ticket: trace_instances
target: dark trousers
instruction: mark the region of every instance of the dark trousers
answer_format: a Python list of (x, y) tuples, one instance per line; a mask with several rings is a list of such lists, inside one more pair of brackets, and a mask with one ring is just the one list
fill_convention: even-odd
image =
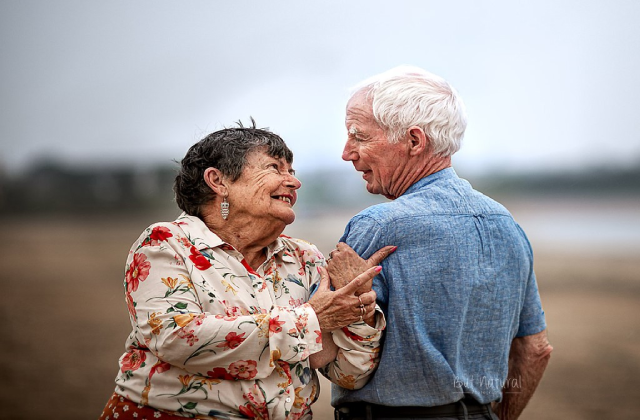
[(464, 398), (464, 399), (454, 403), (433, 407), (401, 407), (387, 406), (365, 403), (354, 403), (346, 404), (335, 409), (335, 420), (385, 420), (400, 419), (407, 420), (422, 419), (445, 420), (461, 419), (468, 420), (478, 420), (482, 419), (491, 420), (498, 420), (497, 416), (492, 412), (490, 404), (482, 404), (469, 397)]

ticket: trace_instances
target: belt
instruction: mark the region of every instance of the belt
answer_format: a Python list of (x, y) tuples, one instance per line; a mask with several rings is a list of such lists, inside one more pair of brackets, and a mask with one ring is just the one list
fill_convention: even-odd
[(388, 406), (366, 403), (351, 403), (340, 406), (335, 409), (335, 420), (349, 420), (364, 419), (369, 420), (383, 418), (430, 418), (445, 417), (449, 416), (454, 417), (462, 416), (465, 419), (467, 415), (474, 414), (486, 414), (491, 416), (491, 411), (490, 404), (481, 404), (471, 397), (467, 397), (457, 402), (444, 405), (428, 407), (414, 406)]

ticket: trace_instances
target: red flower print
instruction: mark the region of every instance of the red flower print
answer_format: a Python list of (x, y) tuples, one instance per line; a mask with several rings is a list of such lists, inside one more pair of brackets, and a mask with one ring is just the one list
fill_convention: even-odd
[(202, 254), (193, 246), (191, 248), (191, 254), (189, 258), (195, 265), (197, 269), (201, 270), (205, 270), (211, 267), (212, 265), (206, 257)]
[(227, 316), (219, 314), (216, 314), (215, 317), (217, 319), (223, 319), (226, 321), (234, 321), (239, 317), (235, 316)]
[(146, 359), (146, 355), (144, 351), (137, 349), (130, 349), (128, 353), (124, 355), (121, 361), (121, 372), (134, 371), (138, 369)]
[(230, 364), (229, 369), (230, 375), (236, 379), (245, 380), (251, 379), (255, 377), (257, 373), (257, 362), (252, 360), (241, 360)]
[(189, 345), (189, 346), (193, 346), (200, 339), (194, 334), (194, 330), (186, 330), (185, 328), (181, 328), (178, 332), (178, 337), (179, 337), (186, 340)]
[(255, 384), (247, 393), (243, 393), (243, 398), (248, 402), (243, 406), (239, 406), (239, 411), (249, 418), (256, 419), (268, 419), (269, 415), (266, 402), (264, 399), (264, 395), (258, 385)]
[(135, 304), (131, 295), (127, 292), (125, 297), (129, 313), (133, 319), (137, 319), (137, 314), (135, 308)]
[(282, 330), (281, 324), (282, 325), (286, 323), (283, 321), (278, 320), (279, 316), (274, 317), (276, 318), (270, 318), (269, 323), (269, 335), (272, 336), (273, 334), (280, 333)]
[(248, 403), (243, 406), (239, 406), (238, 409), (241, 414), (248, 418), (253, 419), (263, 419), (267, 417), (265, 417), (260, 415), (256, 408), (252, 406)]
[(146, 255), (137, 253), (133, 255), (133, 260), (130, 265), (126, 273), (127, 292), (134, 292), (138, 289), (139, 283), (143, 281), (148, 277), (151, 266), (150, 262), (147, 259)]
[(150, 235), (150, 238), (153, 245), (153, 243), (157, 244), (157, 242), (164, 241), (173, 236), (169, 229), (167, 227), (161, 226), (156, 226), (152, 231)]
[(307, 332), (308, 315), (307, 314), (303, 314), (302, 316), (295, 321), (295, 325), (298, 331), (302, 332), (303, 334)]
[(208, 371), (207, 374), (210, 378), (215, 379), (229, 380), (233, 380), (235, 378), (229, 374), (226, 369), (219, 367), (218, 368), (214, 368), (212, 371)]
[(217, 347), (223, 347), (226, 349), (235, 349), (246, 339), (242, 337), (244, 337), (246, 333), (243, 333), (239, 335), (238, 334), (234, 332), (230, 332), (225, 338), (226, 341), (217, 345)]
[(165, 241), (169, 238), (173, 236), (169, 229), (163, 226), (155, 226), (147, 238), (143, 241), (142, 246), (156, 246), (160, 245), (160, 242)]
[(170, 363), (164, 362), (157, 362), (153, 367), (150, 373), (150, 377), (155, 373), (159, 374), (168, 371), (171, 367)]
[(185, 237), (179, 237), (179, 241), (185, 248), (193, 246), (192, 245), (192, 243)]
[(315, 330), (313, 331), (317, 334), (316, 343), (322, 343), (322, 334), (321, 330)]
[(355, 341), (365, 341), (365, 338), (351, 332), (347, 327), (343, 327), (342, 330), (348, 338), (349, 338)]

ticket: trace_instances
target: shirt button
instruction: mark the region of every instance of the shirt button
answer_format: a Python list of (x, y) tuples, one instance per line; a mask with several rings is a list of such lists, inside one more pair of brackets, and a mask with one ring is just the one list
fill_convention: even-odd
[(287, 397), (285, 401), (288, 403), (292, 402), (291, 401), (291, 398), (289, 397)]

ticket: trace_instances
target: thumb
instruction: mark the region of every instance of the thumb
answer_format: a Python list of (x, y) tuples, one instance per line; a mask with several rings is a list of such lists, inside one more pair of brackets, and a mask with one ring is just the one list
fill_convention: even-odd
[(397, 249), (397, 246), (385, 246), (377, 251), (367, 260), (367, 264), (371, 267), (372, 266), (380, 265), (382, 261)]

